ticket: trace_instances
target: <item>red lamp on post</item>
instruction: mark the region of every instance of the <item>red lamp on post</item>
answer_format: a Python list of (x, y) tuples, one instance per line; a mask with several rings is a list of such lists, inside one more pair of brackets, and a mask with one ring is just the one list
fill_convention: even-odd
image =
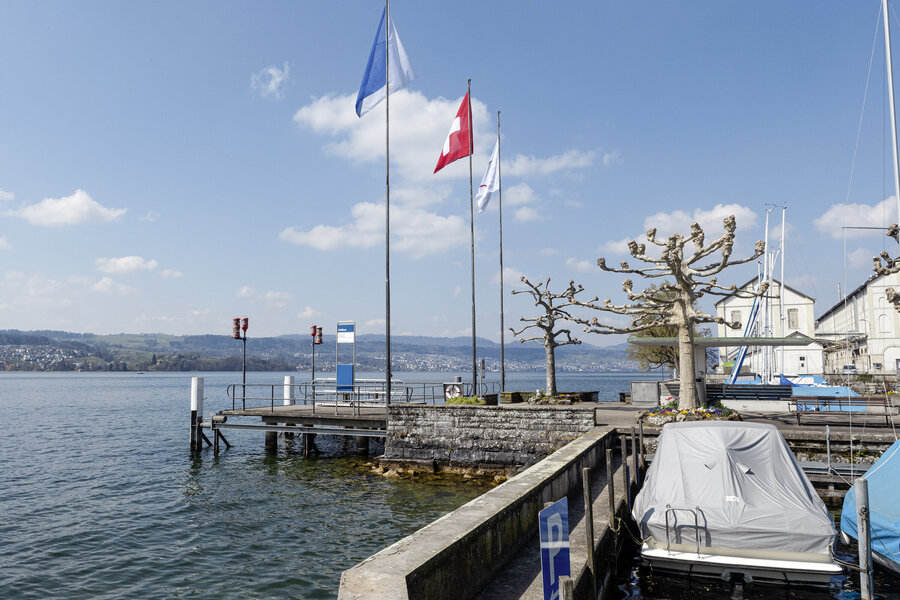
[(315, 346), (322, 343), (322, 327), (315, 325), (310, 325), (310, 333), (312, 340), (312, 355), (311, 378), (313, 399), (315, 402)]

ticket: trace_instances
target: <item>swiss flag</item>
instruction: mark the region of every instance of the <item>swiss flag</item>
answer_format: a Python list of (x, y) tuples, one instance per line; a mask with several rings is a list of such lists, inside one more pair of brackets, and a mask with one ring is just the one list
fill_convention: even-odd
[(445, 141), (438, 161), (433, 173), (437, 173), (441, 169), (448, 164), (458, 159), (462, 158), (471, 154), (471, 144), (469, 110), (469, 96), (468, 91), (461, 104)]

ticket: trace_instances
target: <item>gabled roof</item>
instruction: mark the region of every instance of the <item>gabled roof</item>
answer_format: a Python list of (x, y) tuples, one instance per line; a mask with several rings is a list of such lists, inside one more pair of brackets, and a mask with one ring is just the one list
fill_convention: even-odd
[[(784, 285), (783, 287), (788, 290), (813, 302), (814, 304), (815, 299), (788, 285)], [(744, 289), (758, 280), (760, 276), (756, 276), (742, 285), (738, 286), (738, 290)], [(730, 295), (723, 297), (714, 304), (716, 306), (730, 298), (735, 296), (735, 294), (730, 294)], [(781, 288), (781, 282), (773, 277), (773, 281)]]

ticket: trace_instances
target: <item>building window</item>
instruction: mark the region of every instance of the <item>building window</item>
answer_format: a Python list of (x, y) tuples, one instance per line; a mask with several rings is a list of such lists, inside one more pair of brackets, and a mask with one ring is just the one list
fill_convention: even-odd
[(731, 313), (731, 319), (730, 317), (731, 322), (741, 322), (741, 311), (737, 310), (732, 310)]
[(787, 325), (789, 329), (799, 329), (799, 312), (797, 308), (792, 308), (787, 310), (788, 323)]

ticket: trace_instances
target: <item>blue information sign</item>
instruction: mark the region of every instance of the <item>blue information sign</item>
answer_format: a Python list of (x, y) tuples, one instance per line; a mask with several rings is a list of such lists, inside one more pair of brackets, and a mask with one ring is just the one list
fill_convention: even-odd
[(544, 600), (558, 600), (560, 596), (559, 577), (570, 575), (570, 566), (568, 509), (567, 498), (564, 497), (555, 503), (539, 512), (539, 526), (541, 561), (543, 596)]

